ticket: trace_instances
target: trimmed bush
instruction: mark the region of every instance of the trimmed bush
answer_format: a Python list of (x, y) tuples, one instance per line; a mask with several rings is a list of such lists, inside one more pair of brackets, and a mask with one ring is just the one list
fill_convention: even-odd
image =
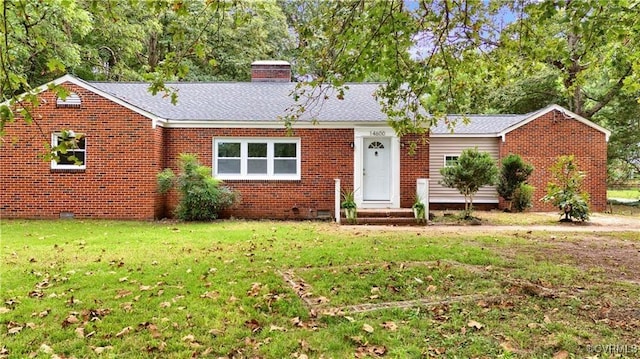
[(180, 195), (179, 203), (174, 213), (178, 219), (188, 221), (204, 221), (216, 219), (221, 211), (231, 206), (235, 203), (237, 196), (235, 192), (228, 188), (221, 185), (221, 181), (211, 176), (211, 168), (201, 165), (198, 160), (197, 155), (193, 154), (181, 154), (178, 162), (180, 173), (176, 176), (171, 169), (165, 169), (157, 175), (158, 191), (161, 193), (166, 193), (172, 188), (176, 187)]
[[(515, 200), (515, 194), (520, 188), (523, 183), (525, 183), (534, 170), (533, 166), (527, 163), (517, 154), (510, 154), (503, 158), (501, 162), (500, 174), (497, 189), (498, 194), (507, 202), (507, 211), (511, 210)], [(516, 206), (516, 210), (521, 211)]]
[(532, 203), (533, 194), (535, 189), (534, 187), (530, 185), (525, 183), (521, 183), (519, 187), (514, 191), (513, 196), (513, 207), (516, 211), (521, 212), (533, 206)]

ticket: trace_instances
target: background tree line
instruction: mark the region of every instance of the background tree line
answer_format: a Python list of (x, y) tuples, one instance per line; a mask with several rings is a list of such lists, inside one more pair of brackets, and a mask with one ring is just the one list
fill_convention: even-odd
[[(397, 134), (420, 133), (449, 113), (527, 113), (555, 102), (612, 130), (609, 152), (610, 163), (640, 171), (640, 2), (628, 0), (489, 1), (477, 0), (396, 0), (380, 1), (348, 0), (332, 2), (319, 0), (226, 1), (220, 0), (4, 0), (0, 12), (0, 89), (3, 101), (35, 101), (34, 97), (17, 96), (68, 72), (86, 80), (149, 81), (151, 91), (172, 91), (166, 81), (248, 81), (251, 61), (262, 59), (283, 59), (292, 62), (295, 76), (316, 86), (313, 96), (322, 98), (326, 83), (338, 88), (337, 96), (348, 96), (347, 83), (354, 81), (380, 81), (386, 84), (377, 95)], [(0, 125), (16, 116), (6, 104), (0, 108)], [(285, 117), (285, 126), (294, 124), (300, 112), (294, 110)], [(297, 96), (305, 94), (301, 87)]]

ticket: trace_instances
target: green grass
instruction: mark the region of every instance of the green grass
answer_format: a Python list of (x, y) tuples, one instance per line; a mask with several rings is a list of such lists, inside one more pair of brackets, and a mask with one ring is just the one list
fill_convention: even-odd
[[(592, 318), (604, 302), (611, 308), (638, 308), (639, 287), (604, 279), (602, 272), (586, 272), (573, 266), (572, 262), (531, 254), (543, 250), (548, 233), (532, 234), (527, 238), (506, 234), (463, 235), (454, 233), (435, 236), (409, 231), (352, 231), (326, 223), (248, 222), (197, 223), (92, 221), (3, 221), (1, 225), (0, 299), (0, 358), (48, 357), (136, 357), (190, 358), (194, 356), (288, 358), (306, 355), (311, 358), (338, 358), (381, 354), (390, 358), (452, 357), (550, 357), (562, 349), (586, 357), (587, 344), (631, 344), (638, 327), (618, 326)], [(515, 284), (519, 281), (542, 283), (562, 295), (553, 299), (528, 295)], [(303, 293), (309, 305), (282, 276), (283, 271), (292, 273), (308, 285)], [(368, 312), (343, 312), (346, 306), (389, 303), (385, 309)], [(439, 303), (401, 309), (392, 304), (397, 301), (420, 299)], [(476, 295), (472, 300), (448, 300)], [(473, 321), (481, 326), (468, 326)]]
[(632, 199), (640, 200), (640, 189), (630, 189), (628, 190), (607, 190), (607, 198)]

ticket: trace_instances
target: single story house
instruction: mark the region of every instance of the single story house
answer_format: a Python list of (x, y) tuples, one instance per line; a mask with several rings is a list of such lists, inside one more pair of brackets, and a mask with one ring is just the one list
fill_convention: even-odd
[[(585, 187), (590, 194), (592, 211), (603, 211), (606, 205), (606, 154), (609, 131), (557, 105), (524, 115), (469, 115), (470, 125), (457, 124), (453, 133), (441, 125), (432, 129), (428, 141), (410, 156), (406, 144), (414, 138), (398, 138), (372, 95), (380, 84), (366, 83), (350, 84), (344, 100), (330, 98), (314, 110), (315, 125), (308, 114), (294, 125), (293, 133), (287, 133), (279, 117), (293, 104), (290, 66), (285, 61), (254, 62), (251, 83), (172, 83), (179, 95), (177, 106), (160, 94), (152, 96), (144, 83), (87, 82), (67, 74), (52, 82), (70, 90), (70, 96), (62, 100), (46, 84), (40, 88), (41, 104), (32, 111), (36, 124), (27, 125), (20, 119), (6, 125), (0, 156), (0, 218), (54, 218), (61, 217), (151, 219), (169, 216), (177, 201), (176, 195), (160, 195), (156, 189), (156, 174), (166, 167), (176, 168), (179, 153), (196, 153), (203, 164), (212, 167), (213, 174), (241, 194), (241, 200), (227, 215), (245, 218), (299, 219), (333, 217), (336, 198), (335, 180), (339, 179), (343, 189), (354, 190), (358, 208), (407, 208), (412, 206), (418, 179), (427, 179), (430, 208), (459, 208), (464, 199), (456, 191), (441, 186), (439, 170), (470, 146), (489, 152), (497, 160), (510, 153), (517, 153), (536, 167), (530, 182), (536, 187), (533, 210), (555, 210), (538, 200), (544, 195), (550, 167), (559, 155), (574, 154), (581, 169), (587, 172)], [(71, 130), (83, 135), (77, 154), (84, 162), (46, 162), (41, 157), (48, 143), (56, 144), (62, 130)], [(473, 203), (482, 207), (500, 207), (501, 203), (494, 188), (488, 187), (480, 190)]]

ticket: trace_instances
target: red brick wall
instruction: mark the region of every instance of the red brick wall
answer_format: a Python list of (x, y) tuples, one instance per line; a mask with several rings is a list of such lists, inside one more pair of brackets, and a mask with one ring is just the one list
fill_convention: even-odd
[(256, 64), (252, 64), (251, 73), (251, 78), (253, 82), (291, 82), (291, 70), (290, 65), (276, 65)]
[(540, 211), (553, 211), (557, 209), (552, 206), (539, 201), (546, 193), (546, 186), (551, 177), (550, 167), (556, 162), (558, 157), (564, 155), (575, 155), (576, 161), (580, 169), (586, 172), (586, 178), (583, 184), (586, 191), (590, 193), (591, 211), (604, 211), (606, 206), (606, 172), (607, 146), (605, 134), (574, 119), (565, 118), (563, 114), (557, 111), (552, 111), (505, 135), (505, 141), (500, 143), (500, 158), (512, 153), (518, 154), (526, 161), (532, 164), (535, 168), (529, 183), (535, 187), (533, 202), (533, 210)]
[[(328, 211), (333, 215), (334, 201), (334, 178), (340, 178), (344, 190), (350, 190), (353, 183), (353, 150), (350, 145), (353, 141), (354, 135), (352, 129), (316, 129), (296, 129), (292, 137), (299, 137), (301, 141), (301, 181), (226, 181), (225, 184), (241, 193), (241, 202), (233, 209), (228, 211), (223, 215), (247, 218), (299, 219), (315, 218), (318, 211)], [(166, 166), (177, 169), (177, 158), (180, 153), (194, 153), (198, 155), (201, 163), (211, 167), (213, 158), (213, 138), (218, 137), (287, 137), (285, 129), (196, 129), (165, 129)], [(168, 209), (174, 209), (176, 204), (176, 195), (168, 195)]]
[[(77, 218), (112, 218), (153, 219), (162, 209), (161, 197), (156, 194), (156, 174), (162, 167), (161, 139), (162, 129), (153, 129), (151, 120), (84, 89), (71, 84), (64, 85), (79, 95), (82, 101), (82, 108), (56, 108), (56, 95), (48, 90), (42, 94), (42, 103), (33, 113), (36, 124), (27, 125), (20, 119), (8, 125), (0, 153), (0, 217), (5, 218), (58, 218), (62, 212), (72, 213)], [(78, 171), (51, 170), (49, 162), (40, 157), (45, 151), (44, 144), (51, 142), (51, 133), (69, 128), (86, 136), (86, 169)]]
[[(414, 202), (416, 191), (416, 180), (419, 178), (429, 178), (429, 145), (427, 136), (423, 138), (413, 135), (408, 136), (404, 136), (401, 141), (400, 166), (400, 193), (401, 191), (400, 206), (403, 208), (411, 208)], [(418, 147), (415, 154), (409, 154), (409, 147), (411, 142), (417, 143)]]

